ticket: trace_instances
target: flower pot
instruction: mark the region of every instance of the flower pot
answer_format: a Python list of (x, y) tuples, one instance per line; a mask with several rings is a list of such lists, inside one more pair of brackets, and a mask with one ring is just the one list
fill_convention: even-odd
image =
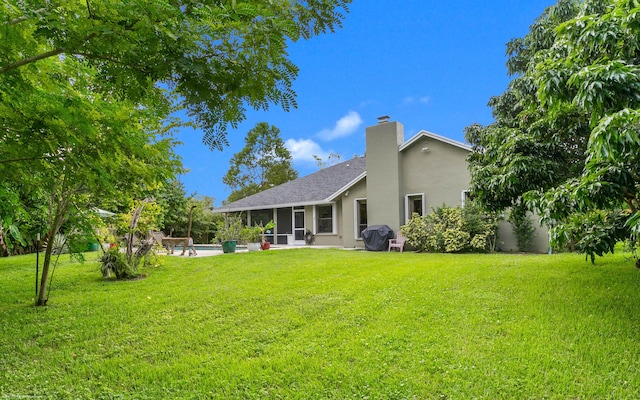
[(247, 243), (247, 247), (248, 251), (252, 252), (253, 251), (260, 251), (261, 249), (261, 244), (259, 243)]
[(266, 241), (261, 244), (262, 251), (263, 250), (268, 250), (270, 247), (270, 242)]
[(226, 242), (222, 242), (222, 247), (223, 253), (234, 253), (236, 249), (236, 241), (224, 241)]

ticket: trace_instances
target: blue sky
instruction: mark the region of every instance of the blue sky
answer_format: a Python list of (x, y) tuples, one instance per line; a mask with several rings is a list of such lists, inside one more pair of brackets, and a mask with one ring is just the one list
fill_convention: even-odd
[(492, 122), (491, 111), (487, 104), (491, 96), (502, 94), (510, 80), (506, 70), (505, 44), (512, 38), (524, 36), (535, 19), (555, 0), (497, 0), (489, 1), (453, 0), (442, 2), (419, 0), (354, 0), (340, 30), (305, 41), (294, 43), (289, 47), (290, 59), (301, 69), (293, 87), (297, 94), (298, 108), (285, 112), (273, 105), (268, 111), (248, 111), (247, 120), (237, 128), (229, 131), (229, 146), (222, 151), (210, 151), (201, 141), (202, 133), (194, 130), (180, 132), (177, 137), (183, 144), (176, 149), (189, 172), (179, 177), (188, 192), (213, 197), (217, 207), (229, 196), (230, 189), (222, 183), (222, 177), (228, 169), (231, 157), (243, 147), (246, 133), (258, 123), (264, 121), (279, 128), (294, 158), (294, 166), (302, 177), (319, 169), (312, 157), (313, 153), (324, 158), (332, 152), (338, 153), (343, 161), (365, 152), (365, 127), (375, 124), (378, 116), (387, 115), (404, 125), (406, 140), (422, 129), (464, 142), (463, 128), (475, 122), (486, 124)]

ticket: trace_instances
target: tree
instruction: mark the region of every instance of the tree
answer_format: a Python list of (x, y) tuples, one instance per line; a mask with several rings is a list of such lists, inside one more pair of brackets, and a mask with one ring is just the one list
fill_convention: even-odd
[(536, 55), (547, 50), (553, 41), (554, 29), (562, 22), (576, 14), (577, 1), (560, 1), (557, 5), (549, 8), (533, 24), (528, 35), (523, 38), (515, 39), (507, 44), (507, 53), (509, 57), (507, 64), (509, 73), (515, 76), (504, 93), (491, 99), (489, 104), (492, 108), (495, 122), (487, 126), (473, 125), (466, 128), (466, 139), (474, 148), (468, 159), (471, 173), (471, 188), (477, 201), (492, 210), (499, 211), (512, 207), (523, 207), (522, 194), (535, 189), (548, 189), (581, 172), (588, 129), (584, 111), (571, 107), (559, 110), (555, 115), (548, 115), (537, 100), (537, 88), (531, 76), (536, 64)]
[(0, 185), (0, 256), (9, 256), (13, 254), (21, 254), (34, 250), (37, 246), (37, 234), (45, 224), (45, 215), (42, 191), (37, 188), (31, 188), (12, 175), (5, 177)]
[(195, 243), (209, 243), (213, 235), (213, 230), (218, 219), (222, 218), (222, 214), (214, 214), (212, 211), (214, 207), (214, 198), (206, 196), (187, 195), (184, 189), (184, 185), (176, 179), (170, 179), (151, 194), (161, 208), (160, 225), (165, 234), (176, 237), (186, 237), (188, 228), (188, 216), (192, 207), (192, 224), (191, 235)]
[[(213, 239), (213, 235), (215, 231), (215, 227), (217, 222), (223, 219), (223, 214), (213, 213), (214, 203), (214, 199), (207, 196), (197, 196), (189, 199), (190, 207), (193, 207), (192, 219), (191, 236), (196, 243), (208, 243)], [(186, 226), (184, 229), (186, 237)]]
[[(586, 1), (580, 4), (578, 16), (558, 26), (557, 36), (551, 49), (539, 58), (533, 76), (539, 88), (537, 97), (550, 115), (568, 105), (584, 110), (589, 114), (589, 138), (583, 171), (580, 175), (549, 191), (530, 195), (530, 200), (543, 211), (545, 219), (561, 221), (554, 233), (557, 240), (563, 241), (586, 220), (590, 222), (590, 230), (583, 233), (580, 244), (593, 261), (595, 256), (614, 251), (615, 243), (621, 239), (628, 239), (633, 245), (637, 244), (640, 231), (640, 93), (640, 44), (637, 39), (640, 34), (640, 2), (633, 0), (610, 0), (606, 1)], [(579, 213), (587, 217), (578, 221), (569, 217)], [(640, 259), (636, 263), (640, 268)]]
[[(271, 102), (287, 109), (296, 105), (291, 85), (299, 70), (287, 58), (287, 44), (331, 30), (340, 25), (348, 0), (288, 1), (203, 1), (179, 0), (140, 2), (116, 1), (63, 1), (9, 0), (0, 5), (0, 135), (3, 145), (0, 149), (0, 176), (6, 177), (9, 186), (19, 182), (27, 187), (26, 193), (41, 189), (45, 204), (45, 240), (49, 242), (69, 220), (86, 228), (87, 209), (101, 202), (128, 204), (125, 200), (144, 198), (153, 187), (175, 175), (179, 164), (173, 154), (173, 141), (165, 135), (176, 122), (167, 117), (178, 108), (185, 108), (189, 117), (204, 131), (203, 141), (212, 148), (221, 148), (226, 142), (226, 127), (244, 119), (246, 106), (266, 109)], [(38, 305), (45, 304), (51, 253), (47, 246)], [(0, 214), (2, 223), (15, 237), (14, 219)]]
[[(279, 104), (286, 110), (296, 105), (292, 83), (299, 70), (287, 57), (287, 44), (333, 30), (340, 26), (350, 0), (279, 1), (261, 0), (207, 0), (203, 1), (181, 0), (134, 2), (118, 0), (98, 1), (70, 1), (8, 0), (0, 8), (0, 75), (2, 80), (19, 80), (23, 70), (37, 69), (43, 60), (64, 57), (72, 58), (96, 69), (99, 78), (93, 84), (93, 92), (107, 93), (136, 102), (145, 98), (160, 85), (167, 89), (165, 96), (187, 109), (187, 113), (204, 132), (203, 141), (212, 148), (221, 149), (226, 143), (226, 128), (229, 123), (234, 127), (245, 118), (245, 106), (266, 110), (270, 103)], [(30, 154), (35, 158), (43, 154)]]
[(592, 258), (613, 251), (615, 243), (622, 238), (637, 244), (640, 222), (638, 195), (640, 176), (640, 138), (638, 134), (640, 110), (640, 75), (638, 43), (640, 8), (636, 0), (580, 1), (565, 0), (550, 8), (535, 22), (526, 38), (513, 40), (508, 46), (510, 72), (518, 74), (504, 94), (491, 100), (496, 122), (486, 127), (473, 126), (467, 129), (467, 139), (476, 147), (470, 158), (473, 186), (477, 199), (496, 210), (518, 205), (538, 211), (545, 222), (552, 226), (552, 238), (557, 245), (572, 245)]
[(236, 153), (230, 161), (230, 167), (227, 173), (223, 178), (223, 182), (234, 190), (226, 201), (231, 202), (297, 178), (299, 174), (292, 168), (292, 157), (279, 135), (280, 130), (273, 125), (269, 126), (266, 122), (261, 122), (249, 131), (245, 140), (245, 146), (240, 152)]
[[(15, 86), (7, 85), (7, 80), (0, 79), (0, 93), (3, 97), (0, 107), (0, 124), (5, 145), (0, 150), (0, 175), (10, 177), (12, 184), (19, 182), (30, 190), (38, 190), (39, 196), (44, 202), (45, 214), (43, 242), (50, 244), (65, 224), (71, 224), (70, 231), (91, 234), (91, 209), (107, 199), (117, 202), (136, 197), (143, 198), (146, 191), (175, 174), (180, 164), (173, 153), (173, 140), (166, 136), (166, 128), (163, 124), (172, 109), (159, 92), (150, 92), (147, 100), (134, 102), (106, 94), (98, 95), (92, 90), (99, 78), (97, 71), (73, 58), (44, 59), (38, 63), (38, 69), (21, 70)], [(52, 258), (52, 245), (47, 245), (45, 253), (37, 305), (45, 305), (48, 299), (48, 287)]]
[(327, 156), (326, 160), (323, 160), (321, 156), (313, 154), (312, 156), (320, 169), (324, 169), (328, 166), (332, 166), (338, 164), (340, 161), (341, 157), (338, 153), (334, 152), (332, 152)]
[(185, 191), (184, 186), (178, 179), (170, 179), (157, 189), (154, 195), (158, 204), (161, 206), (163, 212), (162, 219), (163, 232), (172, 237), (174, 231), (181, 230), (186, 232), (186, 226), (188, 222), (188, 198)]

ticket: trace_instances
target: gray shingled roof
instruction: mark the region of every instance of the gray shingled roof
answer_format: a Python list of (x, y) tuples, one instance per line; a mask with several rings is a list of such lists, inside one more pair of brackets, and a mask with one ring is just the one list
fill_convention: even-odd
[(213, 212), (228, 212), (255, 209), (284, 207), (288, 206), (324, 203), (329, 202), (340, 191), (346, 189), (347, 185), (355, 183), (354, 181), (364, 176), (366, 169), (366, 162), (364, 157), (359, 157), (321, 170), (306, 176), (277, 186), (217, 208)]

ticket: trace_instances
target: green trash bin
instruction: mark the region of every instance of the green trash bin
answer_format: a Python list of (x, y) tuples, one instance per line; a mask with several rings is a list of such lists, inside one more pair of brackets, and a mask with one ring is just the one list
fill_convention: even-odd
[(90, 243), (89, 246), (89, 251), (98, 251), (99, 249), (99, 244), (97, 243)]

